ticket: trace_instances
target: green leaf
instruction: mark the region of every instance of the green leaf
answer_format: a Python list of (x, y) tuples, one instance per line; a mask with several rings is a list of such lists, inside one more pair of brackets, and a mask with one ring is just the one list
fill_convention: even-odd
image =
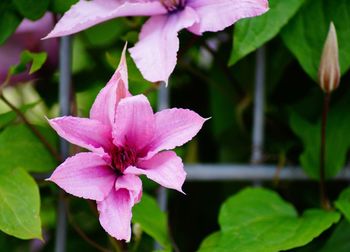
[[(20, 167), (30, 172), (40, 172), (49, 171), (56, 167), (57, 163), (50, 153), (31, 131), (24, 125), (18, 125), (16, 126), (7, 127), (0, 135), (0, 158), (2, 166), (10, 168)], [(35, 126), (46, 138), (53, 146), (56, 146), (57, 138), (49, 128)]]
[(282, 31), (282, 37), (286, 45), (295, 56), (306, 73), (316, 81), (322, 51), (323, 47), (329, 27), (331, 21), (333, 21), (337, 30), (339, 46), (339, 57), (342, 75), (350, 68), (350, 56), (348, 52), (350, 51), (350, 45), (348, 42), (350, 39), (350, 34), (348, 31), (350, 20), (350, 6), (348, 0), (317, 0), (308, 0), (306, 4), (302, 7), (298, 13)]
[[(4, 127), (9, 124), (17, 118), (17, 114), (13, 111), (11, 111), (4, 113), (0, 114), (0, 129)], [(33, 103), (27, 104), (21, 107), (20, 109), (22, 113), (24, 113), (32, 108), (33, 108), (40, 102), (35, 102)]]
[(42, 17), (47, 10), (50, 2), (49, 0), (12, 0), (17, 9), (20, 14), (27, 18), (31, 20), (36, 20)]
[(168, 231), (167, 215), (162, 211), (160, 209), (155, 199), (150, 196), (146, 194), (143, 194), (142, 199), (140, 203), (134, 206), (133, 211), (133, 223), (137, 223), (140, 224), (142, 229), (153, 238), (162, 246), (166, 249), (171, 247), (171, 244)]
[[(350, 115), (348, 112), (348, 108), (350, 104), (349, 95), (347, 95), (339, 102), (333, 106), (330, 110), (327, 123), (326, 136), (326, 158), (325, 171), (326, 179), (335, 176), (344, 167), (347, 156), (347, 152), (350, 147), (350, 138), (345, 137), (348, 133), (350, 121)], [(317, 123), (313, 124), (311, 123), (294, 112), (290, 112), (290, 125), (293, 131), (302, 141), (304, 149), (300, 157), (300, 160), (302, 167), (311, 178), (317, 179), (319, 178), (320, 156), (320, 145), (321, 123), (321, 119), (319, 119)]]
[(349, 237), (350, 231), (350, 224), (347, 220), (342, 220), (339, 225), (338, 224), (336, 228), (329, 239), (325, 244), (323, 248), (319, 251), (322, 252), (346, 252), (350, 251), (350, 241)]
[(214, 232), (204, 239), (200, 246), (199, 251), (202, 252), (210, 252), (215, 251), (215, 250), (218, 246), (218, 244), (220, 240), (221, 236), (221, 232)]
[(26, 71), (27, 67), (27, 64), (32, 63), (28, 74), (32, 74), (37, 71), (42, 67), (45, 62), (47, 58), (47, 54), (46, 52), (36, 53), (31, 52), (26, 50), (21, 53), (20, 62), (16, 65), (11, 67), (9, 71), (10, 76), (21, 73)]
[(60, 13), (62, 14), (68, 10), (74, 4), (78, 2), (78, 0), (51, 0), (50, 10), (51, 10), (56, 13)]
[(41, 226), (39, 214), (40, 210), (40, 199), (38, 187), (33, 179), (21, 168), (5, 168), (2, 162), (0, 168), (0, 230), (10, 235), (23, 239), (30, 239), (37, 238), (42, 239), (41, 232)]
[(14, 7), (10, 1), (0, 1), (0, 45), (2, 44), (13, 34), (20, 23), (22, 19), (20, 16), (15, 13)]
[(317, 209), (306, 210), (300, 218), (291, 204), (287, 203), (281, 198), (275, 192), (260, 188), (249, 188), (243, 190), (234, 196), (228, 199), (222, 206), (220, 211), (219, 220), (221, 232), (215, 251), (234, 251), (247, 252), (251, 251), (260, 252), (272, 252), (291, 249), (307, 244), (327, 229), (334, 223), (338, 222), (340, 218), (340, 214), (336, 212), (329, 212)]
[(290, 0), (286, 1), (280, 0), (270, 0), (269, 2), (270, 10), (265, 14), (261, 16), (250, 19), (245, 19), (236, 23), (233, 38), (233, 49), (230, 58), (229, 65), (232, 65), (248, 54), (261, 46), (276, 36), (280, 31), (296, 13), (300, 7), (301, 7), (305, 0)]
[(348, 189), (343, 190), (340, 195), (338, 199), (336, 200), (335, 204), (336, 208), (340, 210), (342, 214), (346, 217), (346, 218), (350, 223), (350, 188), (346, 188)]
[(126, 23), (124, 19), (116, 19), (109, 21), (92, 27), (82, 33), (87, 37), (87, 38), (90, 44), (95, 47), (102, 47), (113, 44), (116, 40), (117, 39), (121, 37), (124, 33), (128, 31), (128, 28)]

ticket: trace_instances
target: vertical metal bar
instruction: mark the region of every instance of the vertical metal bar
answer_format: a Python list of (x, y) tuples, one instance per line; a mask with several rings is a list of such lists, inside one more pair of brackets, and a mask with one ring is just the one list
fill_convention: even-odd
[[(62, 38), (60, 42), (60, 55), (59, 53), (60, 61), (59, 65), (60, 71), (59, 92), (59, 96), (60, 116), (70, 115), (71, 85), (71, 74), (72, 56), (72, 52), (71, 37), (67, 36)], [(58, 203), (57, 225), (55, 247), (55, 252), (65, 252), (66, 248), (66, 238), (67, 220), (64, 202), (63, 195), (61, 191)], [(67, 141), (61, 139), (60, 144), (60, 150), (62, 158), (65, 159), (69, 156), (69, 145)]]
[(265, 47), (263, 46), (257, 50), (256, 57), (255, 79), (254, 96), (253, 126), (252, 135), (252, 147), (251, 162), (254, 164), (261, 163), (263, 159), (264, 132), (264, 102), (266, 66), (266, 56)]
[[(167, 87), (166, 86), (165, 82), (160, 82), (160, 87), (158, 93), (158, 111), (163, 110), (169, 108), (169, 107), (170, 101), (169, 103), (170, 97), (169, 88)], [(158, 191), (157, 196), (158, 203), (161, 209), (161, 210), (166, 211), (167, 209), (168, 198), (167, 191), (164, 187), (159, 187)], [(157, 243), (155, 243), (155, 250), (159, 250), (163, 248)]]

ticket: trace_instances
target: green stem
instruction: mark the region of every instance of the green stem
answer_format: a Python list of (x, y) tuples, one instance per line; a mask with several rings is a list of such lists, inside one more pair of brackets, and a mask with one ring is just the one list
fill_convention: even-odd
[(331, 95), (328, 91), (324, 96), (323, 109), (322, 114), (321, 135), (320, 157), (320, 178), (319, 183), (320, 191), (321, 205), (325, 210), (329, 210), (331, 208), (330, 205), (327, 194), (325, 183), (325, 175), (326, 153), (326, 134), (327, 120)]

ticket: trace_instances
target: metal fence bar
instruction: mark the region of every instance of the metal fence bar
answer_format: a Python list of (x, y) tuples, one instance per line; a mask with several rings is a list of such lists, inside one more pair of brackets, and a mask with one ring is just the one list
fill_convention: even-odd
[[(165, 82), (160, 82), (160, 87), (158, 93), (158, 111), (160, 111), (169, 108), (170, 102), (169, 103), (170, 97), (169, 89), (166, 85)], [(166, 188), (165, 188), (161, 186), (158, 190), (157, 195), (157, 200), (161, 210), (166, 211), (167, 209), (168, 197)], [(159, 250), (163, 248), (157, 243), (155, 243), (155, 250)]]
[[(216, 164), (195, 164), (193, 165), (185, 165), (185, 169), (187, 173), (186, 181), (250, 181), (254, 180), (263, 181), (271, 181), (275, 179), (282, 180), (300, 180), (311, 181), (310, 179), (304, 172), (300, 167), (292, 166), (284, 167), (278, 171), (276, 165), (257, 165), (235, 164), (224, 164), (220, 165)], [(344, 169), (334, 178), (331, 180), (350, 180), (350, 169), (348, 167)]]
[(262, 162), (263, 158), (264, 131), (264, 103), (265, 81), (265, 73), (266, 69), (265, 56), (265, 47), (263, 46), (257, 50), (256, 55), (256, 61), (254, 91), (254, 102), (253, 119), (252, 142), (252, 146), (251, 163), (256, 164)]
[[(67, 36), (68, 37), (62, 37), (60, 41), (60, 61), (59, 65), (60, 69), (59, 95), (60, 116), (70, 115), (71, 85), (71, 76), (72, 54), (72, 50), (71, 37)], [(66, 240), (67, 220), (64, 202), (63, 197), (63, 192), (60, 192), (60, 195), (58, 203), (57, 225), (55, 245), (55, 252), (64, 252), (66, 249)], [(63, 159), (67, 158), (69, 154), (69, 143), (61, 138), (60, 143), (60, 152)]]

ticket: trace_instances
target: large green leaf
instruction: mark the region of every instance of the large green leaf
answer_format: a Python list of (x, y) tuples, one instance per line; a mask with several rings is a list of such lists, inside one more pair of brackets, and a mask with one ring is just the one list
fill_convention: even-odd
[(233, 41), (233, 48), (230, 59), (229, 64), (232, 65), (248, 54), (261, 46), (276, 36), (280, 31), (294, 15), (304, 2), (304, 0), (270, 0), (269, 2), (270, 10), (264, 15), (255, 18), (240, 20), (235, 26)]
[(339, 196), (339, 197), (335, 203), (336, 208), (339, 209), (349, 222), (350, 222), (350, 188), (348, 188), (341, 192), (341, 193)]
[(33, 179), (21, 168), (6, 168), (1, 162), (0, 169), (0, 230), (10, 235), (23, 239), (41, 238), (41, 226), (39, 213), (40, 211), (40, 199), (38, 187)]
[[(10, 168), (20, 167), (31, 172), (43, 172), (52, 170), (57, 164), (55, 160), (49, 152), (31, 131), (24, 125), (7, 127), (0, 135), (0, 158), (2, 166)], [(55, 146), (57, 139), (55, 135), (48, 128), (35, 126), (44, 135), (49, 142)]]
[(25, 17), (31, 20), (36, 20), (42, 17), (47, 10), (50, 2), (50, 0), (12, 0), (18, 11)]
[(306, 210), (300, 218), (292, 205), (284, 201), (274, 192), (260, 188), (248, 188), (240, 192), (236, 195), (230, 198), (222, 205), (219, 217), (219, 221), (221, 229), (220, 236), (212, 237), (210, 242), (206, 241), (207, 244), (216, 243), (216, 248), (211, 251), (238, 251), (243, 252), (247, 251), (264, 252), (272, 252), (290, 249), (305, 245), (318, 236), (327, 229), (334, 223), (338, 222), (340, 218), (340, 214), (336, 212), (329, 212), (317, 209)]
[(4, 43), (15, 31), (17, 27), (20, 23), (22, 19), (21, 18), (15, 11), (15, 7), (13, 6), (11, 1), (0, 1), (0, 45)]
[[(349, 95), (343, 97), (343, 99), (332, 107), (331, 108), (328, 118), (326, 133), (326, 162), (325, 166), (326, 176), (328, 178), (335, 176), (344, 166), (346, 161), (347, 153), (350, 147), (350, 139), (348, 136), (348, 131), (350, 123), (350, 115), (348, 111), (350, 103)], [(291, 111), (290, 118), (290, 125), (295, 134), (300, 138), (303, 144), (304, 150), (300, 157), (300, 160), (302, 167), (309, 176), (316, 179), (319, 177), (320, 159), (320, 146), (321, 124), (321, 120), (313, 124), (297, 114)]]
[(293, 19), (289, 23), (282, 31), (282, 37), (286, 45), (295, 56), (307, 74), (315, 80), (317, 80), (317, 76), (320, 59), (323, 47), (329, 27), (331, 21), (333, 21), (337, 30), (339, 45), (339, 56), (342, 73), (346, 73), (350, 66), (350, 43), (349, 45), (350, 37), (349, 29), (350, 17), (350, 6), (348, 0), (316, 0), (308, 0)]
[(160, 209), (155, 199), (150, 196), (146, 194), (143, 194), (142, 199), (140, 203), (134, 206), (133, 211), (133, 223), (138, 223), (144, 231), (152, 237), (161, 245), (166, 249), (170, 248), (171, 244), (168, 231), (167, 215), (162, 211)]

